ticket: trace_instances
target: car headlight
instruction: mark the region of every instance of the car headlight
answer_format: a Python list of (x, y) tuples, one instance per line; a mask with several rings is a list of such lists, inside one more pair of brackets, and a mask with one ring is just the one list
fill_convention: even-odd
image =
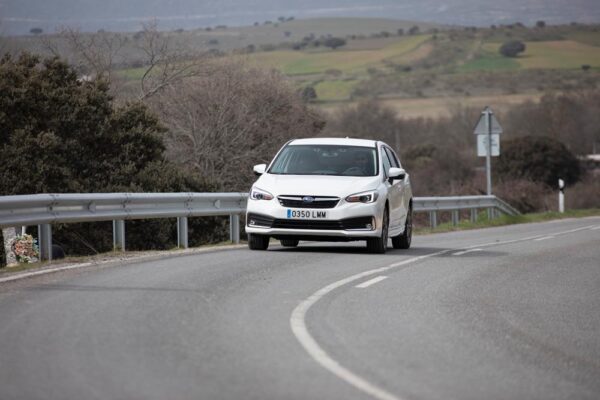
[(251, 190), (250, 194), (250, 198), (253, 200), (271, 200), (275, 197), (273, 195), (266, 191), (253, 187)]
[(351, 195), (345, 198), (346, 202), (353, 203), (361, 202), (362, 203), (371, 203), (375, 202), (378, 198), (378, 192), (376, 191), (366, 191), (368, 192), (363, 192)]

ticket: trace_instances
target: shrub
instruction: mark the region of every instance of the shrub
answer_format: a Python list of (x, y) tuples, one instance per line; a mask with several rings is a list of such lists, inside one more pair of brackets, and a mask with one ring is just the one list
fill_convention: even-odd
[(560, 142), (551, 138), (542, 136), (526, 136), (508, 140), (502, 143), (502, 151), (496, 166), (498, 174), (505, 180), (526, 179), (534, 182), (546, 184), (550, 187), (556, 186), (558, 179), (561, 178), (571, 184), (577, 182), (580, 176), (579, 160)]
[[(185, 175), (172, 164), (165, 160), (163, 154), (165, 149), (162, 139), (165, 129), (144, 104), (133, 103), (115, 106), (107, 85), (101, 80), (81, 81), (77, 79), (77, 73), (64, 62), (56, 58), (41, 60), (37, 56), (23, 54), (15, 60), (7, 54), (0, 61), (0, 143), (0, 195), (10, 195), (43, 193), (138, 192), (205, 191), (213, 187), (189, 174)], [(92, 250), (110, 250), (111, 222), (82, 224), (83, 228), (60, 225), (53, 228), (56, 243), (61, 243), (69, 254), (86, 254)], [(169, 231), (174, 221), (154, 220), (146, 224), (140, 221), (127, 223), (133, 227), (139, 226), (138, 235), (135, 228), (128, 231), (127, 239), (130, 248), (147, 248), (168, 247), (173, 244), (175, 236), (143, 234), (142, 230), (148, 227)]]
[(342, 38), (334, 37), (329, 37), (331, 38), (326, 38), (323, 43), (326, 47), (329, 47), (335, 50), (337, 48), (346, 45), (346, 40)]
[(518, 54), (525, 51), (526, 47), (524, 43), (518, 40), (513, 40), (506, 42), (500, 47), (499, 52), (503, 55), (507, 57), (517, 57)]

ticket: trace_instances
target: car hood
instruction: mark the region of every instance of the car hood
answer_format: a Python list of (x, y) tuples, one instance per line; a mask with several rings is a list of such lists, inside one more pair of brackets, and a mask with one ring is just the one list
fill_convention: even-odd
[(275, 196), (282, 195), (332, 196), (343, 197), (356, 193), (377, 188), (381, 179), (379, 176), (365, 177), (343, 176), (305, 175), (285, 175), (263, 174), (256, 182), (254, 186), (267, 191)]

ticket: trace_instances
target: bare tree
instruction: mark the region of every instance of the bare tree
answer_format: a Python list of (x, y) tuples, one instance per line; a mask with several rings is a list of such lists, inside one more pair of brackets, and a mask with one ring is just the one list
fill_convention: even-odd
[(56, 35), (39, 37), (41, 42), (46, 51), (53, 55), (69, 60), (81, 73), (85, 77), (97, 77), (107, 80), (115, 91), (121, 88), (123, 82), (115, 72), (119, 69), (138, 64), (143, 70), (137, 98), (144, 101), (164, 88), (187, 77), (205, 73), (202, 67), (208, 56), (204, 54), (193, 54), (170, 40), (168, 33), (160, 32), (156, 20), (142, 25), (142, 30), (134, 35), (131, 41), (127, 34), (100, 31), (93, 33), (83, 33), (78, 29), (70, 27), (62, 27)]
[[(83, 75), (92, 75), (106, 80), (111, 82), (115, 79), (113, 75), (118, 62), (123, 61), (123, 56), (122, 51), (125, 45), (126, 38), (123, 34), (100, 31), (93, 33), (82, 33), (79, 29), (70, 27), (61, 27), (56, 35), (42, 37), (41, 42), (45, 49), (53, 55), (68, 59)], [(67, 46), (65, 50), (61, 49), (59, 44), (63, 40)], [(64, 54), (66, 49), (69, 54)]]
[(166, 140), (168, 157), (183, 166), (200, 173), (211, 181), (217, 183), (221, 190), (248, 190), (252, 177), (251, 165), (269, 161), (280, 146), (291, 138), (315, 135), (325, 125), (319, 115), (304, 104), (300, 97), (278, 72), (249, 68), (235, 61), (221, 59), (212, 61), (212, 73), (208, 76), (190, 78), (168, 86), (160, 95), (153, 98), (151, 103), (169, 129), (169, 135)]
[(136, 47), (144, 54), (145, 64), (145, 70), (141, 79), (140, 86), (140, 93), (139, 98), (142, 100), (147, 99), (168, 86), (176, 83), (186, 78), (199, 75), (206, 72), (203, 68), (203, 61), (207, 56), (192, 55), (183, 48), (175, 46), (166, 35), (158, 30), (156, 21), (151, 22), (143, 25), (143, 30), (139, 33)]

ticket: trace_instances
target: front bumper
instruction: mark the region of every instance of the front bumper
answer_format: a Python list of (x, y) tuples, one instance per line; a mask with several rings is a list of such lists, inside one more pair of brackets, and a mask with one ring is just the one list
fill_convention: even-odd
[[(342, 200), (336, 207), (328, 209), (314, 209), (302, 208), (302, 210), (319, 212), (327, 211), (327, 219), (291, 219), (287, 217), (289, 207), (284, 207), (275, 199), (269, 201), (249, 199), (248, 203), (245, 229), (247, 233), (260, 234), (278, 237), (292, 236), (296, 237), (333, 238), (360, 238), (379, 237), (381, 233), (381, 215), (385, 203), (379, 202), (366, 204), (360, 203), (347, 203)], [(366, 228), (367, 224), (371, 224), (371, 229)]]

